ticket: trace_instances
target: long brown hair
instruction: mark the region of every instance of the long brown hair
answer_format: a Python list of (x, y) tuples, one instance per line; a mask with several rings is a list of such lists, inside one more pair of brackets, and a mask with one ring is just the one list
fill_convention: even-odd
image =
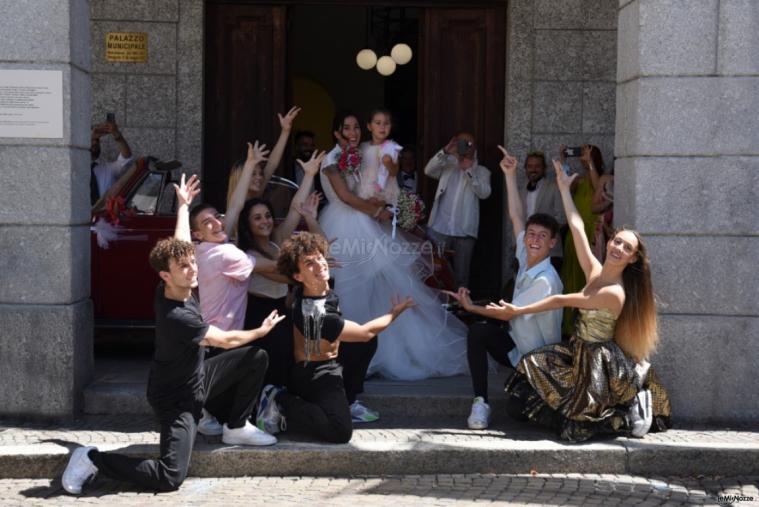
[[(625, 293), (625, 302), (621, 313), (617, 321), (614, 339), (621, 349), (632, 358), (637, 361), (646, 360), (655, 349), (658, 342), (657, 316), (654, 293), (651, 280), (650, 265), (646, 247), (637, 231), (629, 230), (636, 237), (638, 244), (636, 255), (636, 261), (625, 268), (622, 274), (623, 286)], [(617, 229), (613, 237), (621, 231), (627, 229)]]

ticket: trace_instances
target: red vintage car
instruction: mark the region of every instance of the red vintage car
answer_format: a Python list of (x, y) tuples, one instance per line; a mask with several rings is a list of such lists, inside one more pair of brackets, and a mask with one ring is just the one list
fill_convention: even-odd
[[(158, 240), (173, 235), (176, 217), (176, 198), (173, 183), (178, 183), (183, 171), (177, 162), (160, 162), (150, 156), (138, 160), (93, 207), (91, 227), (91, 295), (94, 305), (96, 327), (152, 327), (154, 323), (153, 294), (159, 279), (148, 263), (149, 252)], [(434, 271), (425, 282), (434, 288), (454, 290), (452, 270), (446, 259), (435, 253), (433, 257)], [(288, 202), (297, 185), (285, 179), (274, 176), (267, 192), (277, 191), (277, 200)]]

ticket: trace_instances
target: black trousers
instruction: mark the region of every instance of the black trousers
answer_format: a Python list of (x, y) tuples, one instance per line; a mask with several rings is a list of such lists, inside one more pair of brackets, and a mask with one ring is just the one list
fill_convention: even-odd
[(515, 346), (506, 328), (501, 326), (488, 322), (486, 323), (476, 323), (470, 326), (467, 337), (467, 356), (475, 397), (480, 396), (484, 398), (485, 402), (488, 402), (488, 354), (501, 365), (512, 367), (507, 354)]
[(287, 425), (287, 430), (306, 434), (328, 442), (337, 443), (347, 443), (352, 438), (352, 421), (342, 378), (342, 368), (336, 360), (317, 362), (297, 363), (292, 367), (288, 391), (279, 394), (275, 400), (282, 406)]
[[(186, 478), (200, 414), (203, 404), (197, 401), (190, 400), (182, 403), (170, 404), (152, 404), (160, 423), (160, 457), (156, 460), (136, 458), (113, 453), (90, 451), (89, 456), (101, 474), (114, 479), (126, 481), (148, 489), (160, 491), (176, 490)], [(224, 352), (205, 361), (205, 376), (204, 383), (207, 405), (215, 405), (214, 413), (230, 427), (243, 426), (254, 409), (261, 387), (268, 360), (265, 350), (250, 348), (243, 348)]]
[[(269, 359), (269, 367), (264, 378), (263, 385), (273, 384), (279, 386), (287, 386), (290, 369), (294, 363), (293, 338), (293, 326), (291, 322), (285, 322), (281, 325), (277, 325), (264, 337), (252, 342), (252, 346), (260, 348), (267, 352)], [(244, 328), (251, 329), (259, 327), (267, 316), (275, 309), (282, 315), (289, 315), (285, 297), (277, 299), (259, 297), (248, 293), (248, 298)]]
[(355, 401), (358, 395), (364, 392), (364, 381), (371, 361), (375, 354), (377, 349), (379, 336), (376, 336), (367, 342), (340, 342), (339, 349), (338, 362), (342, 365), (343, 369), (342, 376), (346, 395), (348, 403), (351, 404)]

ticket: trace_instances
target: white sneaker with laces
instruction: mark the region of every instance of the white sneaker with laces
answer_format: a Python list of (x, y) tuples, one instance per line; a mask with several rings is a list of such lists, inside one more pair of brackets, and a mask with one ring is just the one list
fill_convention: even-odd
[(197, 431), (202, 434), (208, 436), (217, 436), (223, 434), (223, 427), (219, 421), (205, 409), (202, 409), (202, 416), (197, 427)]
[(278, 440), (274, 436), (262, 431), (246, 420), (245, 425), (239, 428), (229, 428), (225, 423), (223, 427), (222, 443), (236, 445), (266, 446), (275, 444)]
[(97, 448), (93, 446), (81, 447), (74, 450), (61, 479), (62, 485), (67, 492), (71, 494), (81, 494), (82, 486), (97, 474), (98, 469), (88, 456), (88, 452)]
[(365, 423), (377, 421), (379, 418), (379, 413), (375, 411), (364, 406), (359, 400), (355, 400), (350, 406), (350, 413), (352, 418), (352, 422), (357, 423)]
[(286, 429), (285, 419), (280, 410), (275, 398), (285, 388), (272, 385), (267, 385), (262, 391), (256, 418), (256, 426), (261, 430), (271, 434), (275, 434)]
[(633, 437), (640, 438), (644, 437), (650, 429), (653, 421), (652, 410), (653, 412), (652, 403), (651, 391), (647, 389), (638, 392), (631, 405), (628, 413), (628, 417), (630, 424), (630, 432)]
[(483, 397), (478, 396), (474, 398), (470, 414), (467, 420), (468, 426), (471, 429), (485, 429), (489, 426), (490, 412), (491, 410), (489, 405), (485, 402)]

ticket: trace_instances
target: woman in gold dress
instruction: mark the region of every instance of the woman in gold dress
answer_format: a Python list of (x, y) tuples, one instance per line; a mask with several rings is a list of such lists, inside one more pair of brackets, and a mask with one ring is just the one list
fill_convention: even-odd
[(670, 405), (666, 392), (647, 360), (654, 349), (658, 340), (656, 312), (646, 248), (636, 231), (620, 229), (607, 243), (606, 258), (602, 266), (592, 253), (583, 222), (573, 202), (570, 186), (576, 175), (568, 176), (554, 160), (557, 181), (580, 264), (587, 283), (581, 292), (552, 296), (528, 306), (516, 307), (503, 301), (489, 306), (496, 318), (508, 319), (514, 316), (568, 307), (578, 308), (580, 313), (570, 342), (542, 347), (524, 356), (506, 385), (508, 411), (513, 418), (529, 420), (556, 430), (563, 440), (583, 441), (598, 433), (624, 434), (641, 437), (649, 431), (662, 431), (670, 426)]

